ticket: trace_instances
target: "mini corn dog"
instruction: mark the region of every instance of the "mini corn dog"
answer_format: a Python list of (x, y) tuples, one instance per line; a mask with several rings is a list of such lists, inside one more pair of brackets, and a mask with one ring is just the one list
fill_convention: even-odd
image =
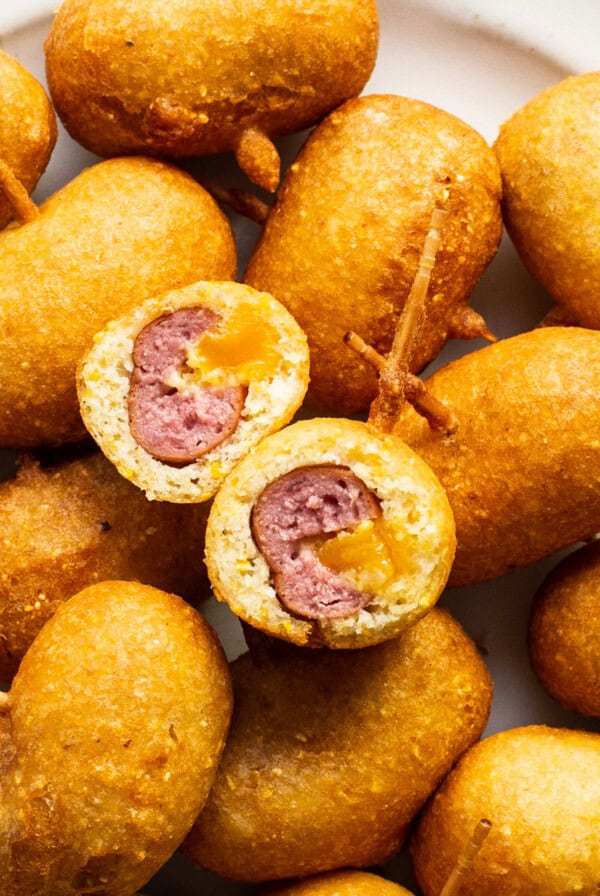
[(177, 502), (201, 502), (211, 497), (232, 467), (261, 438), (287, 423), (303, 400), (308, 380), (308, 355), (305, 337), (289, 313), (269, 295), (232, 282), (200, 283), (149, 300), (102, 331), (80, 366), (78, 384), (81, 413), (89, 432), (123, 476), (142, 488), (149, 498)]
[(394, 636), (425, 614), (442, 592), (453, 560), (455, 543), (454, 524), (445, 493), (427, 465), (397, 439), (357, 421), (319, 418), (296, 423), (262, 441), (230, 474), (216, 496), (207, 524), (206, 563), (215, 594), (245, 621), (273, 636), (299, 644), (345, 648), (374, 644)]
[(533, 668), (544, 688), (565, 707), (595, 718), (600, 718), (600, 651), (598, 647), (600, 636), (600, 542), (595, 541), (564, 558), (548, 575), (538, 590), (531, 608), (528, 630), (528, 649)]
[(229, 879), (256, 882), (308, 875), (335, 868), (370, 867), (385, 861), (400, 848), (414, 816), (460, 755), (482, 735), (491, 705), (492, 682), (474, 644), (447, 612), (436, 608), (399, 637), (359, 651), (307, 650), (277, 641), (237, 658), (232, 665), (235, 710), (230, 734), (209, 800), (185, 842), (183, 851), (201, 866)]
[[(19, 61), (0, 49), (0, 82), (2, 86), (2, 105), (0, 113), (0, 160), (23, 186), (25, 193), (31, 193), (49, 162), (57, 137), (56, 118), (51, 104), (41, 84), (23, 66)], [(14, 209), (2, 194), (0, 198), (0, 228), (5, 226), (14, 214)], [(0, 186), (3, 181), (0, 174)]]

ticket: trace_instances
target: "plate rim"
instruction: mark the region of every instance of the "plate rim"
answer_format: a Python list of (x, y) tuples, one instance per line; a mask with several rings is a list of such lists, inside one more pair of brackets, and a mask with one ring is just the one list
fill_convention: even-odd
[[(429, 9), (447, 20), (474, 31), (490, 34), (545, 58), (568, 72), (577, 73), (600, 69), (600, 54), (589, 37), (598, 29), (598, 8), (595, 0), (571, 0), (567, 7), (563, 0), (535, 0), (526, 4), (521, 0), (505, 0), (499, 5), (496, 0), (380, 0), (388, 3)], [(56, 13), (60, 4), (55, 0), (20, 0), (19, 5), (7, 4), (0, 7), (0, 40), (37, 24)]]

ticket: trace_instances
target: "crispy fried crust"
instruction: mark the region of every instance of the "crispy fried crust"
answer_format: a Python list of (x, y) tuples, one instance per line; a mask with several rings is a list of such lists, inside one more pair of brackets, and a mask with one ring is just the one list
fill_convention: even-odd
[(24, 447), (75, 440), (86, 435), (78, 411), (75, 383), (75, 367), (97, 331), (112, 317), (125, 312), (151, 294), (206, 278), (231, 278), (235, 271), (235, 248), (231, 228), (214, 201), (189, 175), (163, 163), (140, 158), (113, 159), (87, 169), (41, 206), (39, 219), (0, 235), (0, 272), (3, 284), (0, 312), (0, 447)]
[(98, 451), (91, 455), (50, 467), (42, 467), (31, 458), (24, 460), (15, 480), (0, 484), (0, 512), (3, 534), (0, 543), (0, 680), (8, 680), (15, 672), (20, 661), (41, 628), (61, 604), (86, 585), (107, 579), (133, 579), (172, 591), (194, 601), (201, 599), (209, 592), (202, 557), (207, 510), (200, 507), (182, 507), (147, 501), (141, 492), (122, 478)]
[(437, 896), (480, 819), (485, 818), (492, 822), (491, 831), (474, 863), (461, 880), (460, 896), (558, 896), (596, 893), (600, 874), (600, 853), (598, 849), (598, 832), (600, 824), (600, 734), (532, 726), (503, 732), (488, 738), (471, 749), (451, 773), (425, 810), (411, 845), (414, 869), (424, 896)]
[(209, 802), (186, 841), (185, 852), (201, 865), (225, 877), (250, 881), (263, 881), (310, 874), (334, 868), (371, 866), (386, 860), (399, 848), (411, 819), (460, 754), (480, 736), (485, 726), (491, 699), (491, 681), (472, 642), (448, 614), (436, 608), (401, 637), (361, 651), (312, 651), (281, 644), (272, 658), (264, 654), (255, 664), (248, 653), (232, 664), (236, 708), (228, 742)]
[(548, 692), (566, 707), (592, 717), (600, 717), (600, 578), (600, 543), (594, 543), (573, 553), (559, 563), (546, 579), (537, 593), (532, 607), (528, 632), (528, 646), (533, 669)]
[(600, 424), (600, 334), (591, 330), (558, 327), (542, 329), (507, 339), (450, 363), (427, 380), (427, 386), (452, 412), (459, 424), (455, 432), (447, 437), (429, 429), (428, 424), (409, 407), (402, 412), (395, 430), (435, 471), (448, 494), (456, 523), (458, 543), (455, 562), (449, 580), (450, 585), (470, 584), (491, 579), (544, 557), (572, 543), (592, 537), (597, 530), (600, 517), (600, 482), (597, 473), (600, 457), (598, 431)]
[(245, 128), (254, 128), (272, 135), (288, 133), (306, 128), (344, 100), (360, 93), (374, 66), (378, 40), (378, 20), (374, 0), (285, 0), (276, 4), (266, 0), (249, 0), (242, 4), (164, 0), (140, 3), (121, 0), (66, 0), (59, 9), (45, 47), (49, 88), (59, 115), (74, 138), (102, 156), (136, 152), (174, 157), (199, 155), (235, 149)]
[[(57, 129), (54, 111), (42, 86), (16, 59), (0, 49), (0, 82), (2, 86), (2, 113), (0, 117), (0, 159), (6, 163), (28, 192), (32, 191), (46, 168), (57, 138)], [(0, 227), (4, 227), (13, 216), (8, 202), (0, 195)]]
[(379, 876), (367, 872), (346, 870), (326, 873), (300, 881), (269, 886), (260, 890), (257, 896), (411, 896), (408, 890), (401, 886)]
[(475, 335), (468, 321), (467, 300), (497, 248), (501, 233), (499, 169), (493, 152), (480, 135), (459, 119), (424, 102), (396, 96), (375, 95), (349, 101), (323, 121), (310, 137), (284, 179), (274, 207), (247, 268), (244, 280), (259, 289), (266, 289), (290, 309), (307, 334), (311, 351), (311, 382), (309, 394), (318, 405), (345, 414), (367, 408), (377, 392), (374, 372), (342, 343), (347, 330), (352, 330), (384, 355), (390, 350), (396, 324), (409, 292), (435, 204), (441, 202), (448, 213), (432, 279), (427, 317), (412, 366), (418, 371), (439, 352), (449, 337)]
[(213, 632), (195, 610), (173, 595), (135, 583), (107, 582), (87, 588), (61, 607), (31, 647), (10, 689), (10, 740), (16, 753), (0, 781), (0, 882), (4, 896), (29, 896), (34, 893), (68, 896), (75, 892), (126, 896), (145, 883), (177, 847), (205, 801), (224, 742), (231, 709), (230, 683), (225, 657)]
[[(385, 436), (361, 422), (341, 419), (314, 419), (297, 423), (262, 441), (230, 474), (216, 496), (209, 518), (206, 536), (206, 563), (215, 595), (245, 621), (271, 635), (293, 643), (340, 648), (363, 647), (393, 637), (423, 616), (435, 604), (445, 585), (453, 559), (455, 543), (454, 526), (446, 495), (428, 466), (394, 436)], [(253, 507), (267, 485), (290, 471), (322, 464), (337, 464), (351, 470), (380, 502), (382, 516), (400, 559), (389, 578), (374, 591), (374, 596), (368, 605), (347, 617), (314, 620), (294, 615), (280, 602), (272, 581), (271, 570), (253, 538), (251, 523)]]
[(501, 166), (504, 188), (503, 214), (507, 229), (525, 265), (560, 305), (563, 321), (598, 329), (600, 325), (600, 217), (598, 210), (598, 196), (600, 189), (600, 166), (598, 162), (598, 147), (600, 143), (600, 70), (567, 78), (535, 97), (503, 124), (494, 147)]

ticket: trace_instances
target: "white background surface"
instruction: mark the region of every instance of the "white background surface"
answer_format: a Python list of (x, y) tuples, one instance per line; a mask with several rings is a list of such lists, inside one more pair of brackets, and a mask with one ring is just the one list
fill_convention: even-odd
[[(492, 0), (475, 2), (380, 0), (381, 44), (377, 68), (365, 92), (392, 92), (426, 100), (457, 114), (493, 142), (502, 121), (540, 90), (570, 73), (600, 68), (600, 4), (595, 0), (534, 0)], [(493, 583), (448, 592), (441, 600), (455, 613), (483, 651), (497, 690), (487, 733), (521, 724), (542, 723), (600, 730), (600, 725), (565, 711), (541, 691), (530, 669), (525, 647), (525, 627), (533, 591), (556, 561), (555, 557)], [(531, 281), (505, 238), (500, 251), (475, 292), (473, 304), (485, 316), (491, 329), (501, 338), (534, 327), (550, 305), (543, 291)], [(49, 28), (53, 4), (47, 0), (0, 0), (0, 44), (19, 58), (34, 74), (43, 79), (43, 40)], [(145, 888), (148, 893), (169, 896), (199, 894), (242, 894), (249, 890), (199, 872), (177, 857)], [(94, 159), (61, 132), (55, 156), (35, 195), (43, 199)], [(232, 657), (243, 648), (239, 628), (226, 607), (213, 604), (206, 609)], [(234, 216), (233, 223), (244, 260), (257, 234), (257, 228)], [(240, 179), (228, 159), (199, 161), (195, 169), (209, 172), (222, 171), (229, 182)], [(406, 857), (400, 857), (385, 868), (386, 874), (414, 889)], [(435, 366), (482, 343), (451, 343), (437, 361)], [(284, 156), (289, 161), (300, 141), (297, 137), (280, 141)]]

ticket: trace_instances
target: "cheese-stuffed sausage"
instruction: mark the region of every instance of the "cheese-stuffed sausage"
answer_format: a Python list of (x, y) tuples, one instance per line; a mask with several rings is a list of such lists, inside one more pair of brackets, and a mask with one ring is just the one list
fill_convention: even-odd
[(174, 167), (145, 158), (129, 157), (104, 161), (85, 170), (43, 204), (36, 219), (0, 233), (0, 277), (3, 281), (0, 305), (0, 447), (22, 448), (76, 441), (85, 436), (76, 396), (76, 369), (97, 331), (113, 318), (131, 310), (148, 297), (201, 280), (233, 277), (236, 264), (235, 244), (228, 221), (205, 190), (187, 174)]
[(214, 591), (241, 619), (273, 636), (299, 644), (358, 647), (393, 637), (428, 611), (442, 592), (454, 557), (455, 538), (453, 521), (445, 493), (428, 467), (398, 439), (381, 434), (364, 423), (340, 419), (315, 419), (295, 424), (261, 442), (227, 478), (214, 501), (207, 528), (206, 561)]
[(122, 475), (144, 490), (149, 498), (184, 503), (203, 502), (214, 494), (225, 476), (255, 443), (289, 421), (304, 398), (308, 379), (308, 352), (304, 335), (288, 311), (270, 296), (234, 282), (202, 282), (149, 300), (124, 317), (111, 323), (97, 338), (80, 366), (78, 389), (82, 416), (88, 430)]

